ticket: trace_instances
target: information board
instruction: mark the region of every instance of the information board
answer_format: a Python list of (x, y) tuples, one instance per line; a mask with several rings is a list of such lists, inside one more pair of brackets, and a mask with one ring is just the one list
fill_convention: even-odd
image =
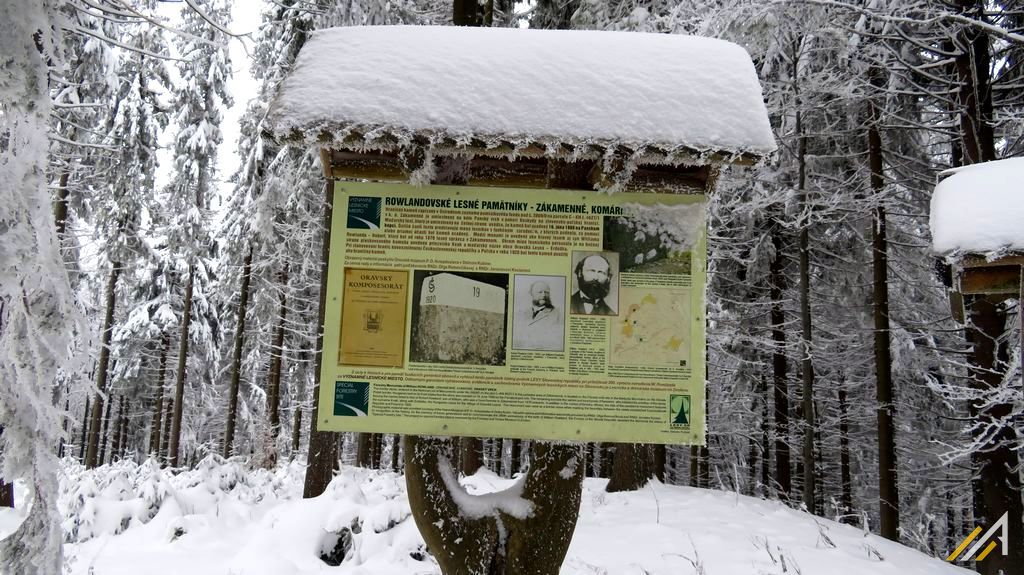
[(706, 268), (705, 197), (698, 195), (594, 192), (338, 182), (335, 189), (317, 426), (320, 430), (588, 441), (703, 444), (705, 432), (705, 272)]

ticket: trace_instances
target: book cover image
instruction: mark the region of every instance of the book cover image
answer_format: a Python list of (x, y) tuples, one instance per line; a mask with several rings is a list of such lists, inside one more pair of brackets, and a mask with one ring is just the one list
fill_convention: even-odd
[(409, 278), (408, 271), (346, 268), (344, 274), (344, 280), (338, 364), (349, 366), (403, 367), (407, 299)]

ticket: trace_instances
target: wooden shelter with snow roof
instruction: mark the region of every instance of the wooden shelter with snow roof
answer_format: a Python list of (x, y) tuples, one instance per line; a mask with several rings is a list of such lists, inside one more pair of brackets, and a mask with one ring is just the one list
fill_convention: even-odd
[(386, 26), (329, 29), (312, 34), (267, 114), (269, 130), (278, 141), (321, 147), (325, 177), (424, 184), (434, 181), (484, 186), (687, 192), (702, 193), (711, 189), (718, 166), (730, 163), (752, 163), (775, 150), (775, 145), (756, 73), (748, 54), (736, 44), (707, 38), (631, 33), (440, 27)]
[[(443, 573), (559, 573), (578, 516), (583, 474), (578, 444), (542, 440), (625, 441), (624, 429), (648, 426), (643, 437), (665, 444), (670, 436), (704, 444), (704, 250), (703, 200), (680, 195), (710, 193), (721, 165), (758, 162), (776, 147), (756, 72), (748, 54), (738, 45), (706, 38), (634, 33), (442, 27), (352, 27), (313, 32), (268, 110), (266, 128), (279, 143), (320, 148), (327, 183), (321, 313), (322, 337), (318, 344), (319, 400), (312, 419), (317, 429), (403, 434), (405, 474), (414, 520)], [(562, 310), (569, 313), (569, 277), (611, 278), (613, 257), (586, 256), (572, 263), (566, 246), (601, 249), (603, 214), (624, 212), (587, 211), (590, 229), (570, 219), (544, 237), (564, 243), (547, 251), (505, 249), (540, 221), (475, 213), (477, 227), (390, 223), (403, 212), (393, 207), (382, 218), (380, 194), (412, 195), (432, 206), (458, 195), (526, 208), (528, 196), (539, 213), (549, 198), (577, 198), (562, 211), (583, 214), (581, 202), (620, 201), (594, 191), (661, 193), (621, 195), (641, 205), (656, 200), (680, 227), (687, 212), (702, 215), (686, 228), (695, 265), (685, 264), (689, 288), (666, 317), (696, 345), (682, 346), (681, 338), (667, 348), (687, 354), (690, 364), (673, 356), (666, 369), (682, 378), (643, 391), (608, 380), (602, 393), (644, 395), (653, 416), (613, 425), (594, 416), (566, 422), (549, 410), (579, 413), (568, 401), (568, 380), (548, 381), (541, 372), (526, 382), (484, 366), (447, 370), (450, 353), (432, 355), (412, 370), (375, 384), (382, 375), (370, 368), (320, 365), (339, 341), (356, 342), (364, 356), (387, 354), (399, 364), (419, 340), (444, 331), (463, 344), (484, 322), (432, 329), (414, 327), (443, 299), (434, 292), (459, 283), (479, 296), (493, 290), (495, 333), (504, 340), (503, 320), (516, 303), (502, 298), (512, 274), (538, 274), (563, 288)], [(482, 499), (466, 494), (453, 478), (451, 436), (533, 438), (530, 470), (513, 490)], [(328, 279), (358, 268), (369, 277), (412, 277), (412, 282), (390, 281), (360, 302), (381, 302), (385, 290), (393, 291), (393, 309), (348, 317), (373, 317), (373, 329), (357, 324), (345, 339), (347, 305), (359, 312), (355, 285), (329, 290)], [(607, 328), (612, 318), (568, 317), (553, 330), (568, 350), (549, 353), (563, 377), (569, 377), (574, 328), (580, 340)], [(312, 433), (306, 493), (320, 493), (332, 476), (332, 437)], [(518, 264), (484, 262), (480, 271), (503, 289), (445, 280), (445, 269), (457, 274), (496, 254), (514, 255)], [(410, 300), (408, 347), (400, 337), (374, 348), (381, 316), (402, 319)], [(367, 260), (384, 271), (367, 270), (343, 247), (350, 236), (364, 243)], [(497, 243), (501, 250), (449, 249), (453, 237)], [(443, 384), (443, 393), (423, 399), (434, 384), (417, 385), (425, 372)], [(468, 362), (505, 366), (505, 345), (498, 341), (498, 355)], [(572, 244), (567, 230), (592, 229), (590, 239)], [(422, 409), (424, 402), (438, 406), (462, 392), (459, 407)], [(496, 399), (499, 388), (513, 388), (519, 403)], [(332, 222), (335, 201), (346, 202), (347, 216)], [(611, 291), (573, 312), (591, 313)], [(449, 222), (464, 219), (445, 210), (432, 210)], [(354, 205), (371, 205), (350, 225)], [(356, 403), (362, 418), (337, 412)], [(444, 231), (441, 252), (426, 248)], [(345, 253), (327, 264), (332, 243)], [(625, 399), (603, 399), (613, 410)], [(380, 408), (392, 400), (395, 412)]]
[(933, 240), (933, 250), (945, 259), (950, 271), (945, 281), (952, 288), (951, 301), (953, 315), (961, 322), (964, 318), (964, 298), (974, 296), (1019, 297), (1024, 283), (1024, 187), (1024, 158), (1014, 158), (956, 168), (942, 173), (932, 199), (930, 222)]
[[(458, 268), (467, 273), (507, 273), (557, 276), (572, 289), (581, 277), (572, 265), (537, 258), (566, 258), (588, 250), (604, 253), (601, 277), (619, 277), (619, 257), (626, 257), (629, 270), (658, 258), (694, 258), (696, 270), (678, 284), (692, 287), (674, 309), (675, 326), (688, 326), (665, 346), (672, 350), (704, 350), (704, 324), (681, 313), (703, 315), (706, 246), (703, 204), (698, 207), (699, 221), (682, 215), (689, 194), (694, 205), (713, 189), (720, 166), (732, 163), (751, 164), (774, 152), (775, 144), (756, 71), (746, 50), (734, 43), (709, 38), (643, 33), (450, 27), (384, 26), (335, 28), (312, 33), (268, 109), (266, 126), (274, 140), (291, 145), (319, 147), (328, 187), (323, 261), (350, 236), (362, 245), (338, 256), (348, 267), (328, 263), (324, 278), (339, 277), (348, 269), (394, 268), (394, 261), (406, 262), (401, 269), (433, 274)], [(360, 211), (358, 225), (387, 230), (369, 236), (333, 225), (342, 239), (330, 239), (335, 201), (342, 201), (347, 222), (354, 204), (331, 193), (362, 188), (362, 194), (420, 194), (425, 202), (446, 202), (442, 209), (461, 209), (470, 194), (481, 206), (471, 222), (446, 211), (443, 221), (425, 221), (422, 211), (399, 223), (402, 207), (376, 195), (372, 216)], [(504, 434), (507, 438), (670, 443), (670, 431), (649, 429), (647, 436), (599, 436), (600, 430), (539, 428), (525, 424)], [(693, 391), (696, 397), (695, 428), (685, 441), (704, 443), (703, 376), (695, 390), (707, 354), (661, 360), (679, 371), (680, 393)], [(432, 427), (371, 429), (377, 422), (335, 422), (325, 415), (318, 423), (347, 431), (476, 436), (496, 429)], [(657, 203), (662, 223), (608, 223), (602, 214), (621, 215), (633, 205)], [(420, 349), (415, 340), (426, 336), (411, 329), (404, 349), (396, 336), (394, 348), (364, 350), (367, 355), (386, 355), (390, 366), (418, 362), (405, 349)], [(609, 283), (602, 295), (571, 293), (589, 314), (596, 298), (607, 316), (619, 316), (602, 298), (621, 293)], [(542, 220), (553, 211), (589, 215), (552, 223)], [(323, 381), (360, 376), (317, 367)], [(328, 304), (328, 324), (343, 323), (341, 305)], [(504, 366), (507, 333), (498, 327), (501, 351), (493, 360)], [(613, 359), (621, 365), (640, 365), (654, 355)], [(344, 337), (325, 327), (325, 347)], [(350, 331), (346, 342), (370, 341), (365, 333)], [(486, 207), (492, 198), (516, 204), (509, 207)], [(420, 317), (418, 306), (408, 311), (412, 327)], [(537, 214), (520, 218), (501, 213), (508, 210)], [(415, 301), (422, 277), (410, 287)], [(643, 230), (643, 226), (655, 235), (650, 246)], [(625, 207), (594, 202), (632, 202)], [(557, 339), (570, 340), (563, 325)], [(428, 357), (463, 356), (453, 351)], [(407, 312), (397, 304), (392, 318)], [(331, 291), (334, 302), (343, 288)]]
[[(1005, 326), (1003, 302), (1017, 297), (1019, 307), (1024, 300), (1024, 179), (1024, 158), (1012, 158), (955, 168), (941, 173), (932, 198), (930, 223), (933, 251), (944, 259), (944, 281), (950, 289), (950, 312), (958, 322), (972, 326), (988, 337), (990, 343), (999, 339)], [(1020, 359), (1024, 362), (1024, 313), (1017, 312), (1021, 323)], [(1024, 378), (1024, 365), (1020, 371)]]

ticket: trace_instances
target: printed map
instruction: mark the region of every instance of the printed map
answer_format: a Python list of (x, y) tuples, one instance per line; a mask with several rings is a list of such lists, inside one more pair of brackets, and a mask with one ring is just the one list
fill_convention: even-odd
[(648, 365), (685, 366), (690, 356), (690, 326), (687, 320), (690, 316), (690, 291), (685, 289), (622, 288), (620, 296), (620, 317), (613, 321), (610, 337), (610, 363), (620, 365)]

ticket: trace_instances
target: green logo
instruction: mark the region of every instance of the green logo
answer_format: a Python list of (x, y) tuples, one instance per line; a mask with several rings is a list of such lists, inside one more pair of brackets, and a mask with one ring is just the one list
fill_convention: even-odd
[(347, 229), (366, 229), (375, 230), (380, 228), (381, 223), (382, 203), (381, 198), (373, 197), (354, 196), (349, 198), (347, 218)]
[(691, 416), (691, 395), (670, 395), (669, 402), (669, 419), (671, 427), (689, 427)]
[(356, 382), (338, 381), (335, 385), (334, 408), (333, 412), (335, 416), (347, 416), (364, 417), (368, 416), (370, 395), (368, 382)]

